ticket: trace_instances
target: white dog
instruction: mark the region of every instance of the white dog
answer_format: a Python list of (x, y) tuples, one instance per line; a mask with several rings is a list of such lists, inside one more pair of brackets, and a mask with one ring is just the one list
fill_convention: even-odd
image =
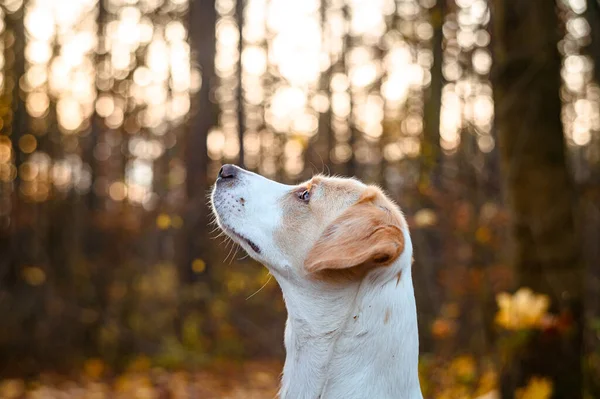
[(220, 172), (212, 194), (212, 204), (219, 226), (254, 258), (264, 264), (275, 277), (281, 287), (288, 313), (285, 337), (286, 356), (280, 392), (281, 399), (352, 399), (357, 398), (380, 399), (422, 399), (418, 374), (418, 336), (416, 308), (411, 274), (412, 246), (407, 224), (398, 207), (377, 188), (352, 179), (317, 176), (305, 183), (295, 186), (284, 185), (231, 165), (224, 165)]

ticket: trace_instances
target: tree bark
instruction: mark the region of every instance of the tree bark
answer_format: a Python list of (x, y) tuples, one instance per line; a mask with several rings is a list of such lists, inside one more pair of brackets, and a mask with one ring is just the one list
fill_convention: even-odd
[(424, 107), (424, 127), (423, 131), (421, 165), (420, 178), (420, 183), (427, 185), (439, 182), (439, 166), (441, 158), (440, 139), (440, 123), (442, 90), (444, 85), (444, 80), (442, 72), (443, 58), (443, 27), (447, 8), (446, 0), (438, 0), (435, 6), (431, 9), (430, 16), (431, 21), (434, 31), (432, 42), (433, 60), (433, 64), (431, 68), (431, 83), (426, 92), (426, 97)]
[(582, 259), (573, 212), (575, 194), (566, 161), (565, 144), (561, 120), (560, 79), (561, 58), (556, 47), (562, 35), (556, 10), (545, 0), (494, 0), (492, 13), (494, 69), (492, 75), (494, 94), (496, 124), (498, 131), (502, 172), (506, 199), (511, 215), (512, 261), (519, 284), (550, 296), (554, 311), (565, 312), (572, 316), (571, 332), (549, 339), (543, 335), (530, 341), (519, 355), (503, 367), (502, 379), (502, 397), (512, 399), (515, 388), (524, 386), (531, 376), (538, 375), (552, 378), (554, 386), (553, 398), (582, 398), (581, 356), (582, 352)]
[(590, 44), (588, 48), (588, 52), (594, 62), (594, 79), (596, 83), (600, 85), (600, 2), (597, 0), (587, 0), (586, 18), (591, 29), (590, 36)]
[[(211, 100), (216, 78), (214, 60), (216, 47), (215, 36), (216, 17), (215, 0), (196, 0), (190, 2), (189, 19), (189, 26), (192, 55), (192, 65), (200, 68), (202, 80), (200, 90), (192, 100), (192, 109), (186, 134), (184, 160), (186, 172), (186, 202), (181, 214), (184, 222), (178, 240), (178, 252), (177, 259), (181, 289), (179, 309), (179, 319), (175, 324), (179, 329), (192, 309), (208, 315), (208, 302), (204, 299), (191, 303), (188, 293), (191, 289), (193, 283), (201, 283), (207, 293), (203, 298), (209, 298), (212, 291), (212, 269), (210, 262), (210, 240), (208, 239), (209, 209), (206, 201), (209, 188), (208, 171), (209, 162), (207, 148), (207, 136), (216, 119), (216, 104)], [(203, 329), (210, 337), (211, 333), (209, 318), (205, 318)], [(204, 262), (204, 271), (193, 270), (194, 261)]]
[(240, 167), (244, 167), (245, 163), (244, 156), (244, 136), (246, 128), (244, 95), (243, 78), (243, 70), (242, 55), (244, 47), (244, 37), (243, 33), (245, 0), (236, 0), (236, 20), (239, 31), (239, 37), (238, 48), (239, 56), (237, 68), (237, 78), (238, 82), (237, 91), (237, 105), (238, 127), (239, 152), (238, 161)]
[[(436, 4), (430, 11), (430, 21), (434, 31), (432, 41), (433, 63), (431, 69), (431, 82), (429, 87), (425, 90), (423, 126), (423, 133), (421, 141), (420, 169), (419, 174), (419, 207), (437, 209), (435, 198), (441, 194), (441, 160), (440, 133), (441, 100), (444, 81), (442, 70), (444, 49), (443, 48), (443, 26), (446, 18), (447, 6), (447, 0), (437, 0)], [(425, 286), (430, 288), (438, 280), (443, 261), (439, 255), (442, 250), (442, 235), (440, 229), (431, 228), (413, 230), (413, 238), (415, 242), (416, 257), (420, 262), (422, 267), (415, 269), (414, 279)], [(439, 314), (441, 306), (441, 295), (436, 289), (426, 289), (416, 294), (423, 316)], [(432, 348), (435, 343), (429, 336), (425, 335), (421, 340), (421, 345), (425, 348)], [(430, 316), (429, 320), (420, 320), (420, 324), (429, 326), (433, 320)]]
[(188, 208), (185, 212), (190, 218), (184, 220), (184, 229), (188, 243), (184, 262), (187, 276), (191, 278), (193, 274), (190, 267), (193, 260), (203, 255), (206, 240), (204, 236), (206, 229), (208, 214), (208, 209), (206, 205), (206, 196), (209, 186), (207, 173), (208, 165), (207, 143), (206, 139), (209, 131), (214, 123), (216, 112), (216, 104), (211, 101), (212, 91), (216, 78), (214, 66), (215, 46), (215, 29), (216, 19), (215, 0), (198, 0), (190, 3), (190, 36), (192, 51), (195, 56), (194, 63), (199, 66), (202, 78), (202, 84), (196, 98), (192, 99), (195, 106), (191, 115), (187, 132), (184, 158), (186, 171), (186, 195), (189, 202)]
[[(330, 65), (326, 70), (322, 71), (319, 80), (319, 93), (324, 96), (327, 96), (328, 106), (324, 112), (319, 112), (318, 127), (317, 134), (309, 140), (304, 156), (305, 162), (304, 173), (303, 178), (310, 179), (314, 173), (325, 173), (330, 174), (332, 169), (331, 158), (331, 153), (335, 139), (333, 136), (331, 121), (332, 116), (331, 109), (331, 91), (330, 87), (332, 72), (335, 65)], [(320, 17), (321, 31), (324, 39), (328, 32), (326, 28), (327, 9), (328, 3), (323, 1), (320, 7)]]

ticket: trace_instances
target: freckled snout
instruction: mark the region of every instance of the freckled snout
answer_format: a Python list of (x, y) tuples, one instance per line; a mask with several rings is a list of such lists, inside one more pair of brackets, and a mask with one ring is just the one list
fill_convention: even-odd
[(240, 196), (240, 188), (238, 183), (242, 180), (243, 169), (231, 164), (225, 164), (220, 168), (217, 178), (215, 188), (213, 192), (212, 199), (213, 205), (218, 212), (216, 213), (222, 217), (227, 213), (235, 212), (237, 213), (241, 211), (245, 203), (244, 198)]

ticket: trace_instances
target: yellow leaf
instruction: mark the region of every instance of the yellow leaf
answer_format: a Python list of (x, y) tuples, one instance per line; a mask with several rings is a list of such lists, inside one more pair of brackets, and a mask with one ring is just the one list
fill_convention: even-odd
[(553, 384), (551, 380), (546, 378), (538, 377), (532, 377), (529, 381), (526, 387), (518, 389), (515, 395), (515, 399), (548, 399), (551, 397), (553, 390)]
[(101, 377), (104, 371), (105, 367), (104, 363), (101, 359), (93, 358), (88, 360), (84, 364), (84, 371), (85, 375), (92, 379), (97, 379)]
[(542, 327), (544, 321), (549, 316), (547, 312), (550, 304), (549, 296), (541, 294), (535, 294), (530, 288), (521, 288), (513, 295), (506, 293), (501, 293), (497, 295), (496, 299), (499, 309), (495, 319), (496, 324), (508, 330), (515, 330)]
[(481, 243), (486, 243), (490, 242), (492, 237), (490, 229), (487, 227), (482, 226), (477, 229), (475, 235), (476, 240)]
[(169, 215), (162, 213), (157, 216), (156, 223), (157, 227), (162, 230), (168, 229), (171, 225), (171, 219)]
[(33, 266), (35, 267), (25, 267), (22, 271), (22, 277), (29, 285), (34, 286), (38, 286), (44, 283), (46, 279), (46, 274), (41, 268)]
[(468, 355), (464, 355), (458, 357), (452, 361), (451, 366), (450, 366), (456, 376), (465, 379), (470, 379), (474, 377), (476, 372), (476, 366), (475, 361), (473, 357)]
[(420, 210), (415, 213), (414, 218), (415, 225), (418, 227), (429, 227), (437, 224), (437, 215), (433, 210), (425, 208)]
[(436, 319), (432, 324), (431, 329), (432, 335), (437, 338), (443, 339), (448, 337), (454, 335), (455, 331), (455, 327), (453, 323), (448, 320), (444, 319)]
[(206, 264), (204, 260), (199, 258), (197, 259), (195, 259), (192, 263), (192, 270), (196, 273), (202, 273), (204, 272), (206, 268)]
[(132, 371), (146, 371), (150, 369), (151, 365), (151, 361), (147, 356), (141, 355), (137, 357), (129, 364), (129, 369)]
[(19, 379), (11, 379), (5, 380), (0, 382), (0, 397), (8, 399), (17, 398), (21, 398), (25, 390), (25, 385), (23, 381)]

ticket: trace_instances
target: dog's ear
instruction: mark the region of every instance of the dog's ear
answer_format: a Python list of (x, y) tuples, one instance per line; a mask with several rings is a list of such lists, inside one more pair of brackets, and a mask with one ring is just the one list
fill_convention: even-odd
[(364, 271), (373, 267), (389, 265), (398, 258), (404, 249), (404, 236), (397, 217), (389, 209), (375, 204), (371, 201), (364, 201), (351, 206), (328, 226), (308, 254), (304, 262), (305, 270), (310, 273), (330, 270), (355, 269), (359, 266)]

